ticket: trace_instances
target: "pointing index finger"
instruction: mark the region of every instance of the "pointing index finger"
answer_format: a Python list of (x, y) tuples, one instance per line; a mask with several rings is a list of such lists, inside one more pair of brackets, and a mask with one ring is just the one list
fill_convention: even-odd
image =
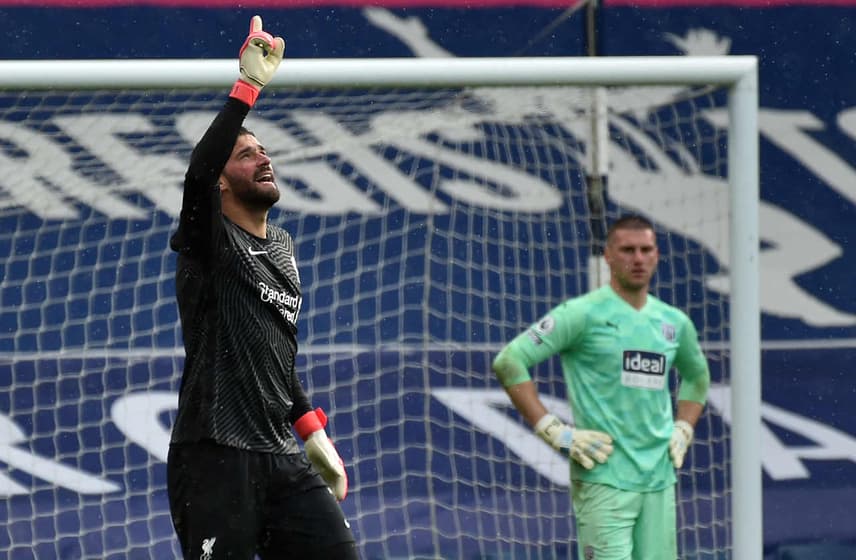
[(262, 18), (258, 15), (254, 15), (251, 19), (249, 32), (252, 33), (262, 30)]

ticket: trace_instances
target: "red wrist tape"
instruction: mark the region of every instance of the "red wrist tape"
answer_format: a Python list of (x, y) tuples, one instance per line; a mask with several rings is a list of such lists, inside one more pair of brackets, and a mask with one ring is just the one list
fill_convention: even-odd
[(294, 429), (304, 441), (313, 433), (324, 429), (327, 423), (327, 416), (320, 407), (312, 411), (306, 413), (297, 420), (294, 424)]
[(260, 91), (257, 87), (238, 79), (234, 84), (229, 96), (242, 101), (251, 107), (253, 106), (259, 95)]

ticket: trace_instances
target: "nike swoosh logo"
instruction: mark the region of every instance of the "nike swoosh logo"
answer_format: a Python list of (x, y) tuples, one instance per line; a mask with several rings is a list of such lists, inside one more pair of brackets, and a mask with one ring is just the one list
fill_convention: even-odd
[(605, 321), (607, 322), (605, 324), (610, 327), (617, 330), (619, 327), (617, 324), (609, 321)]
[(251, 256), (255, 256), (263, 254), (267, 254), (269, 252), (266, 250), (255, 250), (251, 248), (248, 248), (248, 251)]

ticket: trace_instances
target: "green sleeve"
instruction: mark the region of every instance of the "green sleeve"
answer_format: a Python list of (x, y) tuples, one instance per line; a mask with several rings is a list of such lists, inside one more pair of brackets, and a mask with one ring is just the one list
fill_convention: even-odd
[(532, 380), (524, 358), (517, 352), (514, 344), (510, 343), (502, 349), (493, 361), (492, 368), (503, 387), (508, 387)]
[(580, 337), (585, 327), (585, 313), (580, 310), (576, 300), (570, 300), (558, 306), (514, 339), (502, 349), (493, 362), (493, 370), (504, 387), (508, 387), (531, 380), (529, 368), (571, 347)]
[(698, 339), (698, 335), (694, 325), (688, 317), (680, 334), (679, 345), (674, 364), (678, 371), (681, 381), (678, 393), (678, 400), (684, 400), (705, 403), (710, 382), (710, 375), (708, 363), (701, 349)]

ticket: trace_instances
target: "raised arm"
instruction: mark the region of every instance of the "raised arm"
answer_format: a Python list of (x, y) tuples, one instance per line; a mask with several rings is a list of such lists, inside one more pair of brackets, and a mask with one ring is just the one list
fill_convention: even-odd
[(181, 215), (178, 230), (171, 241), (171, 247), (178, 252), (196, 252), (206, 255), (216, 241), (221, 209), (218, 183), (220, 175), (230, 156), (244, 120), (257, 99), (260, 91), (272, 78), (284, 55), (285, 43), (281, 37), (273, 37), (262, 29), (262, 22), (260, 16), (254, 16), (251, 20), (249, 33), (239, 52), (239, 75), (224, 106), (193, 150), (185, 177)]

